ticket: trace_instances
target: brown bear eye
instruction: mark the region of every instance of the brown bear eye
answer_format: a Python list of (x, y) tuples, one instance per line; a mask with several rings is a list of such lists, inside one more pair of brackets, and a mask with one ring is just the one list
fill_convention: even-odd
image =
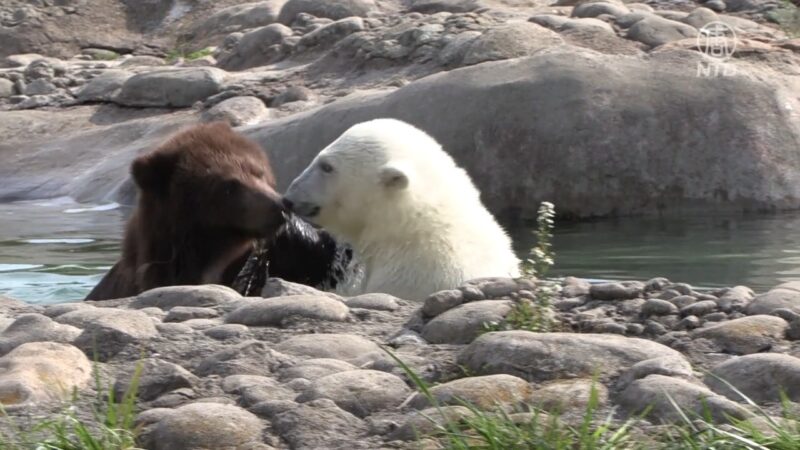
[(321, 170), (325, 173), (332, 173), (334, 169), (332, 165), (326, 162), (320, 162), (319, 166)]

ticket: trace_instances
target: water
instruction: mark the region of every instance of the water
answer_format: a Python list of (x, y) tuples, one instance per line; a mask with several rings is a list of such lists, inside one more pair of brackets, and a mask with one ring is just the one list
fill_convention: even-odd
[[(702, 287), (714, 287), (744, 284), (758, 291), (764, 291), (783, 281), (800, 280), (800, 213), (775, 215), (675, 218), (630, 218), (579, 223), (558, 223), (554, 240), (556, 263), (550, 274), (554, 276), (571, 275), (595, 279), (648, 279), (658, 275)], [(125, 212), (116, 205), (81, 205), (64, 198), (45, 201), (0, 204), (0, 293), (32, 303), (53, 303), (81, 300), (118, 258)], [(530, 228), (522, 226), (510, 229), (518, 252), (522, 257), (534, 242)]]
[(97, 205), (78, 205), (67, 198), (42, 201), (0, 204), (0, 294), (32, 303), (55, 303), (82, 300), (118, 257), (123, 219), (123, 213), (117, 204)]
[[(743, 284), (759, 292), (765, 291), (782, 282), (800, 280), (800, 213), (785, 213), (776, 215), (757, 215), (678, 218), (628, 218), (590, 222), (557, 224), (553, 244), (556, 255), (556, 264), (548, 275), (555, 276), (573, 275), (588, 278), (612, 280), (646, 280), (656, 276), (664, 276), (673, 281), (686, 282), (698, 287), (723, 287)], [(535, 241), (529, 229), (514, 229), (512, 233), (518, 253), (523, 256)]]

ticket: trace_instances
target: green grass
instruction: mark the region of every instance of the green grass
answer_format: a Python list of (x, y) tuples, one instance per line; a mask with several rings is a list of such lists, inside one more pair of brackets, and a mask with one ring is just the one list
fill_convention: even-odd
[(168, 63), (172, 63), (176, 61), (181, 58), (185, 60), (190, 61), (196, 60), (212, 54), (214, 51), (210, 48), (204, 48), (196, 51), (188, 52), (183, 49), (173, 49), (167, 53), (166, 60)]
[(93, 421), (86, 421), (79, 417), (75, 406), (77, 394), (73, 393), (72, 403), (55, 416), (47, 418), (24, 428), (15, 422), (11, 417), (7, 416), (0, 405), (0, 417), (10, 425), (11, 432), (0, 432), (0, 450), (120, 450), (137, 449), (135, 441), (138, 430), (135, 426), (137, 390), (142, 368), (141, 364), (137, 364), (130, 387), (120, 399), (116, 399), (113, 386), (103, 389), (101, 385), (97, 368), (95, 368), (95, 380), (98, 396), (92, 409)]
[[(723, 424), (714, 423), (709, 413), (699, 415), (685, 411), (670, 398), (672, 405), (683, 419), (678, 423), (653, 426), (645, 421), (648, 411), (639, 416), (623, 420), (614, 419), (613, 413), (602, 414), (598, 391), (593, 386), (586, 406), (579, 420), (565, 418), (557, 411), (547, 411), (531, 406), (527, 408), (531, 412), (529, 420), (520, 421), (500, 409), (493, 411), (481, 410), (466, 402), (460, 404), (470, 409), (470, 414), (456, 421), (452, 420), (438, 424), (434, 417), (429, 418), (436, 428), (433, 433), (418, 438), (434, 438), (444, 449), (452, 450), (690, 450), (800, 450), (800, 418), (791, 409), (787, 397), (783, 397), (783, 411), (780, 418), (774, 418), (739, 391), (728, 384), (755, 412), (755, 416), (747, 420), (730, 418)], [(395, 360), (419, 391), (437, 410), (437, 417), (448, 417), (431, 393), (429, 385), (391, 351), (385, 348), (390, 357)]]

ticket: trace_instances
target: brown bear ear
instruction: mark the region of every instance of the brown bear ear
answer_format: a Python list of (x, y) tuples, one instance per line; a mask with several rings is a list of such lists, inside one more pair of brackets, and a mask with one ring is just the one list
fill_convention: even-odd
[(154, 152), (139, 157), (134, 160), (131, 166), (131, 173), (136, 183), (142, 191), (164, 192), (169, 184), (177, 163), (178, 155), (174, 153)]

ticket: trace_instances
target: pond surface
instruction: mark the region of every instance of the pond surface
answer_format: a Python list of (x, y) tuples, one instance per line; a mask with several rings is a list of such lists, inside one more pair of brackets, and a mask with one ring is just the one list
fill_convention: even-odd
[[(783, 281), (800, 280), (800, 213), (773, 215), (673, 218), (630, 218), (589, 222), (557, 224), (554, 242), (556, 264), (549, 276), (571, 275), (594, 279), (648, 279), (659, 275), (701, 287), (717, 287), (744, 284), (759, 292), (764, 291)], [(0, 294), (35, 303), (54, 303), (81, 300), (118, 258), (125, 212), (115, 204), (101, 205), (82, 205), (65, 198), (53, 200), (0, 204)], [(511, 231), (518, 252), (522, 258), (534, 242), (531, 230), (525, 227), (515, 227)]]

